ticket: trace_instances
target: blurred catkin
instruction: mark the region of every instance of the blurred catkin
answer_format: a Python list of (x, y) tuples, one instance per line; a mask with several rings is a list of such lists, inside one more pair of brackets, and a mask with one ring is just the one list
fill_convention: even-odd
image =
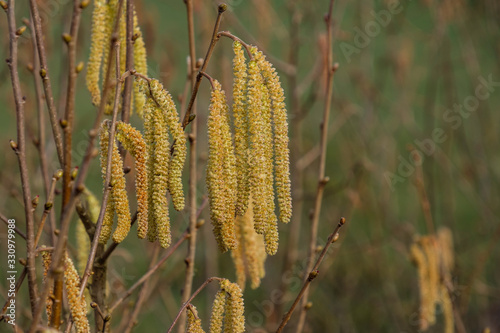
[(226, 99), (219, 82), (214, 79), (209, 112), (208, 122), (207, 120), (209, 147), (209, 156), (207, 166), (207, 174), (206, 179), (214, 234), (221, 252), (224, 252), (237, 246), (234, 227), (234, 222), (236, 199), (236, 172), (235, 168), (236, 164), (229, 125), (228, 110)]
[(85, 296), (79, 297), (80, 282), (80, 278), (74, 266), (72, 261), (66, 253), (65, 256), (65, 261), (64, 278), (67, 296), (71, 315), (77, 332), (80, 333), (86, 333), (90, 332), (90, 328), (88, 320), (86, 316), (87, 310), (87, 306)]
[(234, 77), (233, 86), (233, 105), (232, 109), (234, 118), (236, 167), (237, 175), (237, 192), (236, 213), (241, 216), (247, 211), (250, 190), (249, 188), (248, 133), (248, 124), (246, 96), (247, 65), (241, 43), (237, 42), (233, 43), (234, 56), (233, 61), (233, 73)]
[(419, 328), (424, 331), (428, 329), (429, 325), (429, 312), (432, 310), (427, 308), (429, 301), (428, 301), (430, 293), (429, 292), (429, 278), (427, 261), (424, 253), (420, 246), (416, 243), (411, 244), (410, 252), (411, 256), (414, 263), (417, 268), (418, 276), (419, 290), (421, 307), (420, 305), (420, 316), (419, 320), (420, 326)]
[(178, 211), (183, 210), (185, 202), (184, 198), (182, 182), (182, 173), (187, 152), (186, 139), (182, 126), (179, 119), (179, 115), (177, 111), (171, 95), (166, 91), (158, 80), (153, 79), (148, 83), (151, 90), (152, 97), (157, 104), (162, 112), (162, 116), (164, 117), (164, 121), (172, 136), (173, 140), (173, 152), (169, 164), (168, 185), (168, 189), (171, 195), (174, 207)]
[[(42, 256), (43, 274), (43, 283), (45, 283), (47, 276), (52, 260), (52, 253), (48, 251), (43, 251), (41, 252)], [(46, 311), (48, 322), (50, 323), (52, 313), (53, 301), (52, 297), (53, 293), (53, 286), (51, 283), (49, 294), (45, 301), (46, 307)]]
[(105, 47), (107, 47), (106, 42), (106, 26), (107, 6), (105, 0), (96, 0), (94, 3), (94, 9), (92, 17), (92, 24), (91, 43), (90, 54), (87, 69), (86, 81), (87, 87), (92, 97), (92, 103), (95, 105), (99, 105), (101, 97), (101, 92), (99, 86), (99, 81), (102, 59)]
[(257, 51), (257, 48), (252, 48), (252, 53), (264, 78), (266, 86), (269, 92), (272, 103), (272, 120), (274, 127), (274, 143), (275, 165), (276, 189), (277, 189), (280, 217), (281, 222), (288, 223), (290, 220), (292, 212), (291, 191), (289, 163), (289, 145), (287, 115), (286, 106), (284, 100), (284, 92), (280, 82), (279, 77), (271, 63), (267, 61), (261, 51)]
[(202, 327), (201, 323), (201, 319), (198, 317), (198, 313), (196, 309), (193, 305), (190, 305), (188, 310), (187, 311), (187, 333), (205, 333), (205, 332)]
[(141, 238), (145, 238), (148, 227), (148, 179), (147, 166), (148, 154), (145, 141), (140, 132), (129, 124), (121, 122), (117, 122), (117, 130), (116, 134), (117, 140), (121, 142), (124, 148), (129, 151), (135, 159), (136, 182), (135, 180), (136, 188), (137, 205), (138, 237)]

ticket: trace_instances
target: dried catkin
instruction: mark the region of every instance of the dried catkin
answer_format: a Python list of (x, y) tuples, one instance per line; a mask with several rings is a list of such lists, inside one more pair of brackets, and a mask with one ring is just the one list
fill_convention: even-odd
[[(47, 276), (52, 260), (52, 253), (48, 251), (43, 251), (41, 252), (42, 256), (42, 262), (44, 270), (43, 271), (43, 283), (45, 283)], [(46, 311), (48, 322), (50, 322), (52, 313), (53, 301), (52, 297), (53, 293), (53, 284), (50, 285), (49, 295), (46, 299), (45, 301), (46, 307)]]
[(116, 135), (118, 140), (122, 143), (124, 148), (130, 152), (135, 159), (136, 182), (137, 211), (138, 231), (138, 238), (145, 238), (148, 227), (148, 181), (147, 166), (148, 154), (145, 142), (140, 132), (129, 124), (121, 122), (117, 122), (117, 130)]
[(187, 333), (205, 333), (205, 332), (202, 327), (201, 323), (201, 319), (198, 317), (198, 313), (196, 309), (193, 305), (190, 305), (188, 310), (187, 311)]
[(100, 104), (101, 92), (99, 86), (100, 71), (104, 49), (106, 46), (106, 24), (107, 8), (105, 0), (96, 0), (94, 3), (94, 9), (92, 17), (92, 22), (91, 43), (90, 54), (87, 69), (86, 81), (87, 87), (92, 97), (92, 102), (95, 106)]
[(152, 97), (163, 112), (164, 120), (173, 138), (173, 153), (170, 160), (168, 180), (168, 189), (171, 195), (174, 207), (178, 211), (183, 210), (185, 204), (183, 191), (182, 178), (182, 171), (183, 169), (187, 151), (185, 134), (179, 119), (179, 116), (174, 103), (170, 94), (166, 91), (158, 80), (153, 79), (148, 83), (151, 90)]
[[(134, 10), (134, 35), (136, 36), (133, 47), (134, 61), (134, 69), (139, 73), (147, 77), (147, 57), (145, 45), (141, 30), (139, 26), (136, 12)], [(141, 90), (140, 77), (134, 83), (134, 104), (136, 112), (140, 117), (143, 117), (143, 111), (145, 103), (145, 96)]]
[(211, 220), (214, 228), (214, 232), (219, 248), (223, 252), (235, 248), (237, 244), (235, 235), (234, 224), (236, 197), (236, 172), (235, 168), (236, 164), (229, 125), (228, 108), (224, 93), (221, 88), (220, 83), (214, 80), (207, 124), (208, 129), (209, 147), (209, 156), (207, 166), (207, 175), (206, 179), (211, 211)]
[(247, 211), (250, 190), (249, 185), (249, 171), (248, 150), (249, 146), (248, 141), (248, 124), (246, 96), (247, 80), (247, 67), (244, 54), (241, 43), (237, 41), (233, 43), (234, 56), (233, 63), (233, 73), (234, 77), (233, 86), (233, 105), (232, 109), (234, 118), (236, 167), (237, 173), (237, 194), (236, 213), (241, 216)]
[(209, 333), (221, 333), (223, 324), (224, 313), (226, 305), (226, 292), (223, 290), (219, 290), (216, 295), (212, 307), (212, 311), (210, 321)]
[(232, 283), (225, 279), (221, 283), (221, 289), (225, 290), (228, 296), (226, 302), (224, 326), (224, 333), (241, 333), (245, 331), (244, 305), (242, 292), (240, 288), (237, 283)]
[(66, 253), (65, 256), (65, 261), (64, 278), (67, 296), (71, 314), (77, 333), (86, 333), (90, 332), (90, 328), (88, 320), (86, 316), (87, 310), (87, 305), (85, 300), (85, 296), (79, 297), (79, 291), (81, 282), (78, 273), (75, 268), (72, 261)]
[(277, 189), (280, 217), (281, 222), (288, 223), (290, 220), (292, 212), (291, 192), (289, 162), (289, 145), (287, 115), (286, 106), (284, 100), (284, 92), (280, 82), (279, 77), (272, 65), (266, 60), (264, 55), (255, 48), (252, 48), (252, 53), (263, 76), (271, 98), (272, 104), (272, 120), (274, 127), (274, 143), (275, 163), (276, 189)]

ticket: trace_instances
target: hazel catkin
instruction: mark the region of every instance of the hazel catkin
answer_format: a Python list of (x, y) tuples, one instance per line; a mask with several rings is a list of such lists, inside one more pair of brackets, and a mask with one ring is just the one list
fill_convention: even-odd
[(87, 306), (85, 296), (79, 297), (80, 284), (81, 282), (77, 271), (74, 266), (72, 261), (66, 253), (65, 256), (65, 260), (64, 279), (68, 301), (73, 322), (78, 333), (85, 333), (90, 332), (90, 326), (86, 316), (87, 310)]
[(99, 105), (101, 96), (101, 92), (99, 86), (100, 71), (104, 49), (106, 45), (106, 21), (107, 9), (105, 0), (96, 0), (94, 3), (94, 9), (92, 17), (92, 24), (91, 41), (90, 54), (87, 69), (86, 81), (87, 87), (92, 97), (92, 103), (95, 105)]

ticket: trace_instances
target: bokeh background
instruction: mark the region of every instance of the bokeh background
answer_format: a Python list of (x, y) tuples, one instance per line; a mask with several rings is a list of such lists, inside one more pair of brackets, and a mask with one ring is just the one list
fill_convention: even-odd
[[(430, 233), (429, 226), (451, 228), (454, 242), (455, 261), (452, 300), (456, 309), (457, 332), (500, 331), (500, 271), (498, 267), (500, 231), (500, 130), (500, 69), (497, 62), (500, 51), (500, 4), (494, 0), (414, 0), (388, 1), (340, 0), (334, 2), (333, 59), (340, 65), (334, 76), (333, 97), (329, 127), (326, 174), (331, 180), (326, 186), (320, 220), (318, 245), (322, 245), (342, 215), (348, 220), (338, 243), (334, 244), (311, 287), (312, 308), (308, 311), (305, 332), (418, 332), (419, 299), (417, 273), (409, 258), (409, 247), (416, 236)], [(259, 289), (244, 291), (248, 332), (272, 331), (298, 291), (309, 242), (310, 216), (318, 179), (319, 131), (325, 98), (324, 53), (326, 42), (324, 18), (329, 1), (231, 0), (220, 27), (263, 49), (279, 72), (286, 91), (290, 122), (295, 215), (291, 225), (280, 225), (280, 248), (277, 255), (266, 260), (266, 275)], [(188, 46), (186, 16), (183, 1), (134, 0), (148, 51), (149, 76), (159, 79), (174, 97), (182, 95), (186, 82)], [(0, 212), (24, 228), (21, 190), (16, 158), (9, 146), (9, 138), (15, 138), (15, 111), (7, 65), (0, 66), (0, 98), (3, 106), (0, 115)], [(134, 331), (138, 332), (164, 332), (180, 307), (186, 249), (185, 243), (152, 279), (147, 300)], [(60, 36), (69, 26), (72, 3), (68, 0), (39, 0), (57, 105), (65, 105), (66, 49)], [(109, 297), (116, 298), (147, 270), (154, 247), (129, 236), (114, 254), (109, 267)], [(208, 222), (200, 229), (194, 288), (210, 276), (236, 277), (230, 255), (217, 253), (206, 209), (201, 215)], [(74, 144), (75, 164), (79, 164), (86, 147), (86, 136), (96, 113), (85, 85), (84, 75), (79, 75)], [(29, 140), (36, 136), (36, 107), (32, 76), (26, 67), (33, 61), (29, 30), (20, 38), (20, 73), (26, 101)], [(204, 57), (216, 14), (216, 2), (195, 0), (196, 56)], [(207, 156), (205, 119), (207, 114), (209, 86), (203, 82), (197, 105), (199, 125), (199, 203), (205, 198), (204, 165)], [(232, 89), (231, 41), (223, 39), (217, 46), (207, 72), (222, 82), (227, 92)], [(77, 60), (86, 62), (89, 53), (91, 6), (83, 12)], [(35, 146), (28, 145), (32, 193), (44, 195)], [(199, 295), (195, 302), (206, 329), (216, 285)], [(85, 184), (100, 198), (102, 180), (97, 158)], [(187, 227), (187, 214), (171, 211), (174, 241)], [(26, 285), (18, 297), (19, 325), (30, 318)], [(8, 58), (7, 18), (2, 13), (0, 59)], [(286, 280), (289, 292), (284, 304), (273, 303), (271, 294)], [(111, 323), (119, 332), (121, 317), (128, 316), (135, 294)], [(30, 16), (26, 2), (17, 2), (17, 20)], [(52, 170), (58, 169), (52, 141), (47, 141)], [(438, 308), (437, 323), (428, 332), (443, 332), (443, 320)], [(5, 254), (6, 226), (0, 225), (1, 253)], [(283, 269), (285, 257), (291, 253), (296, 260), (292, 266)], [(0, 295), (6, 295), (5, 272), (1, 271)], [(22, 240), (18, 239), (18, 257), (25, 257)], [(132, 124), (142, 126), (138, 116), (132, 116)], [(290, 323), (289, 331), (293, 331), (297, 316)], [(297, 239), (289, 241), (295, 227)], [(6, 254), (0, 260), (5, 268)], [(2, 322), (0, 332), (8, 327)]]

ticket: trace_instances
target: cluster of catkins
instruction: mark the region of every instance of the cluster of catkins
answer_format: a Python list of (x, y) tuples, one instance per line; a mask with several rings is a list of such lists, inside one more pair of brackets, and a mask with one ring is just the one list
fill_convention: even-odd
[[(64, 284), (71, 314), (75, 328), (77, 333), (85, 333), (90, 332), (90, 326), (87, 317), (87, 304), (85, 296), (79, 297), (81, 282), (80, 277), (70, 257), (65, 252), (64, 265)], [(48, 251), (42, 251), (43, 264), (44, 270), (44, 280), (46, 279), (52, 259), (52, 253)], [(52, 297), (53, 290), (50, 290), (50, 294), (46, 301), (46, 311), (49, 322), (52, 315), (53, 295)]]
[[(170, 223), (166, 193), (170, 193), (174, 207), (178, 211), (183, 210), (185, 203), (181, 177), (187, 151), (186, 140), (175, 105), (170, 95), (157, 80), (153, 79), (143, 86), (147, 98), (143, 111), (145, 133), (143, 138), (140, 132), (129, 124), (119, 121), (116, 125), (116, 138), (135, 159), (137, 207), (138, 237), (142, 239), (147, 236), (149, 241), (153, 242), (158, 240), (161, 246), (165, 248), (169, 246), (171, 242)], [(115, 212), (117, 216), (117, 226), (113, 234), (113, 242), (120, 243), (130, 231), (131, 217), (125, 182), (122, 160), (116, 142), (113, 142), (111, 165), (111, 190), (100, 236), (100, 243), (106, 243), (111, 235)], [(100, 135), (101, 149), (100, 155), (103, 179), (105, 179), (108, 154), (110, 120), (106, 120), (102, 123)], [(173, 141), (172, 147), (170, 143), (170, 135)]]
[(450, 333), (454, 331), (454, 324), (453, 309), (447, 285), (451, 285), (451, 279), (450, 274), (454, 264), (453, 245), (451, 230), (447, 228), (443, 228), (438, 231), (436, 235), (419, 236), (411, 246), (410, 251), (411, 258), (417, 268), (419, 285), (420, 299), (421, 307), (420, 305), (419, 323), (421, 331), (426, 331), (428, 328), (436, 323), (436, 305), (440, 305), (442, 309), (445, 322), (445, 332)]
[[(233, 103), (232, 112), (234, 123), (234, 146), (231, 130), (229, 109), (224, 92), (219, 82), (214, 79), (208, 120), (209, 154), (206, 179), (208, 188), (212, 222), (219, 249), (223, 252), (237, 249), (243, 238), (236, 235), (243, 230), (249, 231), (242, 222), (251, 223), (255, 232), (264, 236), (265, 252), (270, 255), (276, 254), (278, 246), (278, 234), (277, 217), (275, 211), (275, 186), (278, 202), (280, 220), (285, 223), (289, 222), (292, 208), (291, 203), (289, 169), (288, 126), (283, 91), (276, 71), (255, 46), (250, 48), (251, 60), (247, 63), (241, 43), (236, 41), (233, 45), (235, 56), (233, 62), (234, 81), (233, 86)], [(234, 218), (237, 216), (243, 216), (251, 208), (253, 217), (240, 220)]]
[[(106, 101), (105, 108), (105, 113), (110, 114), (113, 108), (114, 97), (116, 87), (113, 83), (116, 77), (116, 67), (114, 54), (110, 57), (109, 52), (112, 39), (112, 34), (117, 18), (118, 20), (118, 30), (120, 46), (120, 73), (125, 72), (126, 66), (126, 9), (124, 5), (120, 13), (118, 13), (118, 0), (96, 0), (94, 3), (94, 9), (92, 19), (91, 48), (87, 70), (86, 83), (92, 97), (92, 101), (94, 105), (100, 105), (101, 101), (101, 89), (99, 85), (100, 77), (102, 72), (103, 84), (109, 67), (110, 83), (110, 92)], [(133, 17), (133, 49), (134, 67), (137, 72), (147, 76), (147, 65), (145, 44), (139, 27), (136, 13), (134, 10)], [(145, 102), (145, 97), (140, 90), (139, 84), (135, 81), (134, 86), (134, 103), (137, 113), (141, 113)]]

